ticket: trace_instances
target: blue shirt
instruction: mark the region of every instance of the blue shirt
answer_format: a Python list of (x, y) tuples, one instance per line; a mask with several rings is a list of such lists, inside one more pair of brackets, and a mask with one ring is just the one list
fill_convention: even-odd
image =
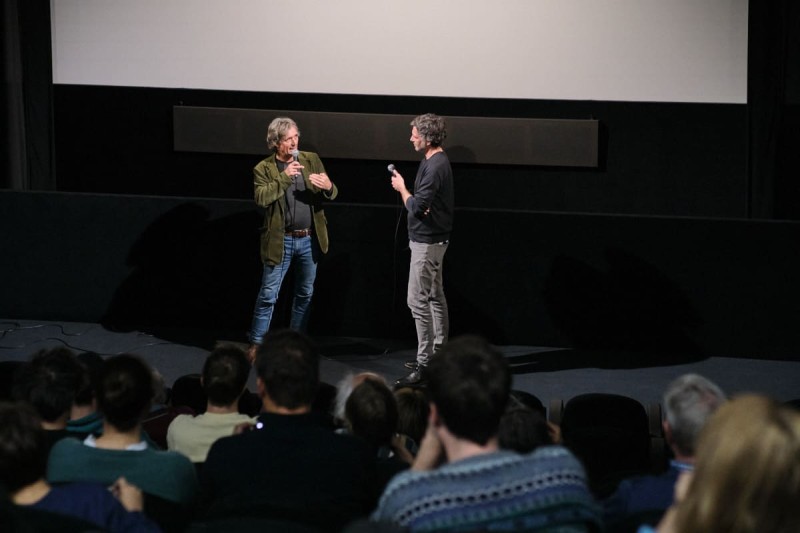
[(129, 512), (110, 492), (104, 485), (95, 483), (71, 483), (59, 486), (53, 486), (46, 496), (31, 506), (32, 508), (75, 517), (88, 521), (111, 533), (124, 532), (160, 532), (160, 528), (140, 512)]

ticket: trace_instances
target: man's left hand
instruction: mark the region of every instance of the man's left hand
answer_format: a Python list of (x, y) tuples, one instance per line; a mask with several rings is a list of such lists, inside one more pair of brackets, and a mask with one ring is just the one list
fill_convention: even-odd
[(331, 181), (325, 172), (320, 174), (310, 174), (309, 177), (310, 182), (315, 186), (325, 191), (330, 191), (333, 186)]

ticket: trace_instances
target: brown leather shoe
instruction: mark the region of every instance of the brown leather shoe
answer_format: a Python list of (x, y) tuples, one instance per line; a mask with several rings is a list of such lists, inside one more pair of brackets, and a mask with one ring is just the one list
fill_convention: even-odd
[(255, 365), (257, 352), (259, 345), (251, 344), (246, 353), (248, 359), (251, 365)]

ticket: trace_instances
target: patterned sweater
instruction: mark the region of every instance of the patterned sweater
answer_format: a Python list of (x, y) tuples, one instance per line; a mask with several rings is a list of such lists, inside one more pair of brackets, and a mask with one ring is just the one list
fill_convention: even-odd
[(433, 471), (410, 471), (399, 474), (389, 483), (380, 500), (379, 505), (371, 520), (392, 522), (408, 528), (413, 532), (432, 531), (526, 531), (567, 533), (588, 531), (588, 524), (600, 525), (600, 511), (588, 490), (585, 473), (579, 461), (567, 450), (560, 446), (541, 447), (526, 455), (522, 455), (509, 451), (501, 451), (472, 457), (444, 465)]

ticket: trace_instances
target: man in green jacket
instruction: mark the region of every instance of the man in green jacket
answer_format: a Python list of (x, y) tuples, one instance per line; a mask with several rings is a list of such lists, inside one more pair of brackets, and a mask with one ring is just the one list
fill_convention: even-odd
[(322, 206), (323, 200), (333, 200), (339, 192), (329, 178), (317, 153), (298, 151), (300, 133), (296, 124), (291, 118), (277, 117), (269, 124), (266, 140), (268, 148), (274, 152), (254, 167), (254, 196), (256, 204), (266, 209), (261, 235), (261, 258), (264, 265), (261, 287), (257, 297), (249, 338), (251, 345), (248, 355), (253, 360), (257, 349), (269, 329), (274, 307), (284, 278), (290, 268), (295, 267), (295, 282), (290, 325), (293, 330), (306, 331), (318, 260), (322, 254), (327, 252), (329, 243), (325, 216)]

